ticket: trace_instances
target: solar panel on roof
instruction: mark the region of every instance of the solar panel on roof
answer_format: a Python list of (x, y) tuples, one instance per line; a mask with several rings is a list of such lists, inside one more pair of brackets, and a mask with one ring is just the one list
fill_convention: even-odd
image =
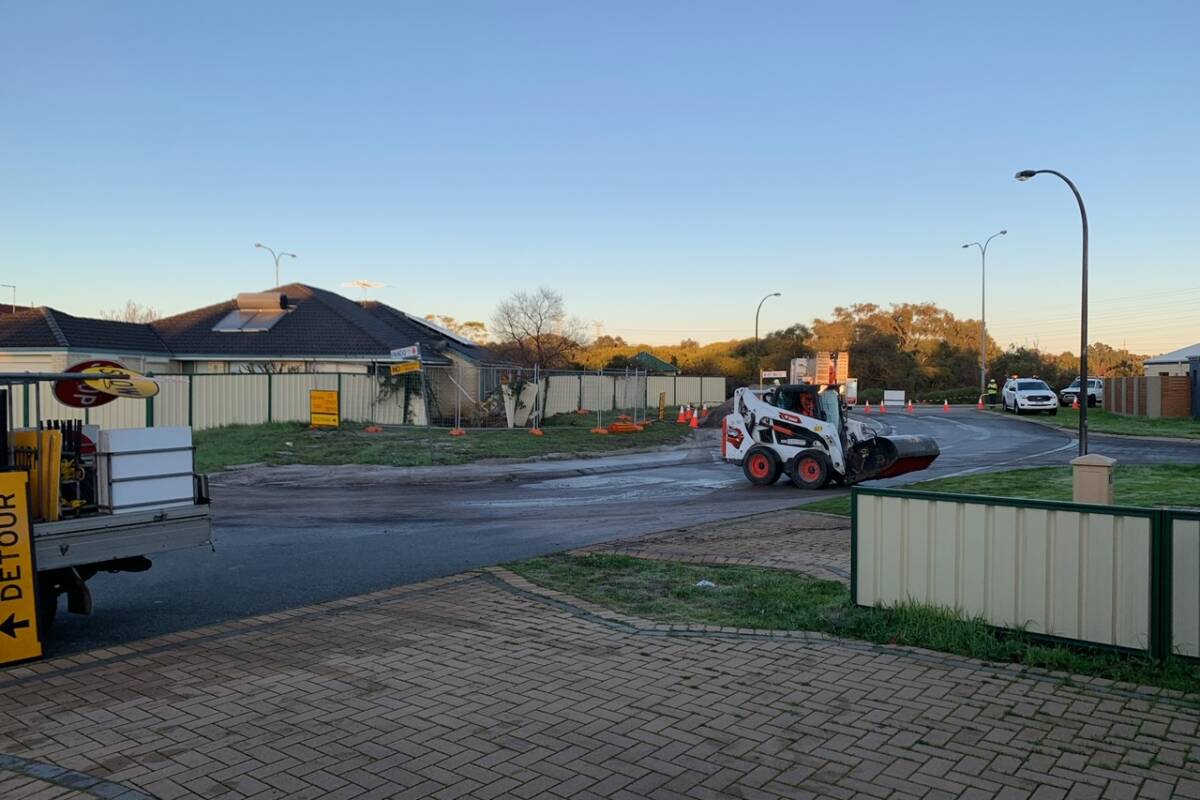
[(270, 311), (260, 311), (254, 314), (252, 318), (242, 327), (242, 332), (265, 332), (271, 329), (287, 312), (280, 310), (274, 310)]
[(234, 309), (217, 323), (213, 328), (213, 332), (240, 332), (246, 324), (255, 316), (255, 312), (248, 312)]

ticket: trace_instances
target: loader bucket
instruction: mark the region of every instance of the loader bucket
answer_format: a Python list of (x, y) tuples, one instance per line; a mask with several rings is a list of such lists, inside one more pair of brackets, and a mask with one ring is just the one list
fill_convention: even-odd
[(889, 437), (877, 437), (871, 441), (871, 450), (870, 457), (864, 461), (862, 472), (851, 476), (850, 483), (856, 483), (867, 480), (892, 477), (927, 468), (939, 455), (940, 451), (935, 441), (931, 437), (916, 435), (904, 435)]

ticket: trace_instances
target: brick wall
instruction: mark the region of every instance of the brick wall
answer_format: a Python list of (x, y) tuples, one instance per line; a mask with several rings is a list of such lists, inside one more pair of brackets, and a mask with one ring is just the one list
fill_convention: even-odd
[(1190, 381), (1186, 376), (1154, 376), (1150, 378), (1144, 377), (1113, 378), (1105, 379), (1105, 407), (1107, 411), (1118, 414), (1157, 417), (1190, 417), (1191, 400)]

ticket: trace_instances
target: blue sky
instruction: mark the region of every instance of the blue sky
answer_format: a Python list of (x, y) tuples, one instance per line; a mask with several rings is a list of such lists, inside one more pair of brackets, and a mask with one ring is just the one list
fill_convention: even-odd
[(785, 294), (763, 307), (763, 330), (826, 314), (837, 304), (932, 300), (966, 317), (979, 314), (979, 255), (959, 246), (1008, 227), (989, 251), (988, 327), (999, 340), (1063, 349), (1078, 345), (1079, 216), (1067, 188), (1049, 176), (1021, 184), (1011, 177), (1020, 168), (1055, 168), (1072, 176), (1085, 194), (1092, 226), (1093, 338), (1153, 353), (1200, 341), (1197, 249), (1200, 121), (1200, 3), (649, 3), (517, 2), (357, 3), (28, 3), (0, 2), (0, 282), (18, 284), (18, 298), (85, 315), (135, 299), (173, 313), (272, 285), (274, 268), (255, 240), (300, 254), (284, 264), (284, 277), (330, 288), (360, 277), (390, 284), (373, 296), (409, 311), (486, 320), (500, 296), (544, 284), (562, 291), (573, 314), (614, 334), (652, 343), (752, 335), (754, 305), (769, 290)]

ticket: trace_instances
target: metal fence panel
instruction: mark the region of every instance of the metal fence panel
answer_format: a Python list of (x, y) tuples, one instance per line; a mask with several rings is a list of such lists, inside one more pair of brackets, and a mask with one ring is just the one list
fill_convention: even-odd
[(856, 602), (865, 605), (885, 605), (910, 601), (958, 609), (965, 614), (981, 616), (993, 625), (1112, 646), (1145, 649), (1151, 646), (1152, 511), (1057, 504), (898, 491), (856, 489), (853, 513), (853, 582)]
[(550, 417), (560, 414), (573, 413), (581, 407), (581, 380), (579, 375), (559, 375), (555, 374), (548, 377), (545, 381), (545, 417)]
[(656, 409), (660, 393), (666, 393), (665, 406), (677, 405), (675, 394), (675, 377), (655, 376), (648, 376), (647, 381), (647, 390), (648, 394), (647, 405)]
[(282, 373), (267, 376), (271, 384), (270, 389), (271, 420), (275, 422), (309, 422), (310, 418), (309, 394), (311, 390), (338, 390), (338, 375), (329, 373)]
[(580, 379), (581, 383), (581, 408), (590, 411), (605, 411), (613, 409), (613, 392), (612, 379), (605, 376), (595, 375), (581, 375)]
[(690, 377), (678, 376), (676, 380), (675, 392), (676, 396), (675, 403), (698, 405), (703, 402), (703, 379), (699, 377)]
[(1200, 515), (1177, 514), (1171, 521), (1170, 598), (1173, 651), (1192, 658), (1200, 658)]
[(154, 425), (159, 426), (186, 426), (190, 424), (189, 416), (191, 397), (191, 377), (180, 376), (175, 380), (161, 384), (159, 394), (153, 399), (154, 407)]
[(701, 402), (711, 404), (715, 403), (719, 404), (723, 402), (727, 399), (726, 392), (726, 382), (724, 378), (720, 377), (703, 377), (701, 390), (702, 398)]
[(233, 424), (259, 424), (267, 421), (268, 385), (266, 375), (233, 375), (214, 374), (192, 376), (192, 390), (193, 404), (192, 415), (194, 428), (201, 429)]

